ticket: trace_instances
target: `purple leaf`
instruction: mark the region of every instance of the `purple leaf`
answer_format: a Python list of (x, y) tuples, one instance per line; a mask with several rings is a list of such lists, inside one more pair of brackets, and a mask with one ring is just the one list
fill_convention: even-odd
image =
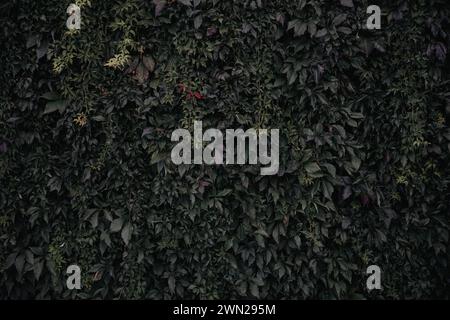
[(217, 28), (215, 27), (209, 27), (207, 30), (207, 36), (210, 37), (216, 34), (217, 32)]
[(151, 133), (151, 128), (145, 128), (142, 133), (141, 137), (142, 137), (146, 135)]
[(343, 191), (342, 194), (342, 200), (346, 200), (347, 199), (352, 195), (352, 191), (351, 186), (346, 186)]
[(444, 62), (446, 58), (447, 50), (443, 43), (440, 42), (436, 44), (436, 48), (435, 50), (436, 54), (436, 58), (441, 62), (443, 63)]
[(153, 0), (153, 2), (155, 5), (155, 15), (156, 17), (160, 16), (162, 11), (164, 8), (166, 4), (166, 0)]
[(438, 43), (430, 44), (427, 49), (426, 53), (429, 58), (436, 58), (439, 62), (443, 63), (445, 61), (447, 52), (447, 49), (443, 43), (439, 42)]

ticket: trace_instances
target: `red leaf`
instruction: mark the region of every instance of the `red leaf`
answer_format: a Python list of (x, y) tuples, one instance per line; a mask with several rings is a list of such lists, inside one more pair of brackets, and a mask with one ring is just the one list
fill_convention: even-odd
[(201, 93), (197, 91), (197, 92), (194, 93), (194, 97), (198, 100), (203, 100), (204, 98), (204, 97)]

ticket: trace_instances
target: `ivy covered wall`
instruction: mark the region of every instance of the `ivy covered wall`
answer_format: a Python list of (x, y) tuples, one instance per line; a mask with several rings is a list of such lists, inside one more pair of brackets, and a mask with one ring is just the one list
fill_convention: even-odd
[[(0, 299), (90, 298), (168, 299), (257, 298), (273, 299), (338, 298), (449, 298), (450, 100), (450, 5), (447, 0), (382, 1), (330, 0), (152, 0), (73, 0), (81, 9), (81, 30), (66, 29), (68, 1), (13, 0), (0, 3)], [(280, 128), (280, 171), (275, 176), (261, 176), (257, 165), (174, 165), (171, 160), (171, 133), (178, 128), (192, 129), (194, 120), (202, 120), (204, 128)], [(375, 264), (382, 269), (382, 290), (366, 290), (366, 267)], [(74, 263), (82, 269), (82, 290), (66, 289), (66, 268)], [(377, 4), (382, 10), (381, 30), (365, 30), (368, 5)]]

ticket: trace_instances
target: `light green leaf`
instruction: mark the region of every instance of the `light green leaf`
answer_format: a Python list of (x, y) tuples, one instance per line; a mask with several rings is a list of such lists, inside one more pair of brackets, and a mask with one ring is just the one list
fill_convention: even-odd
[(305, 169), (307, 172), (308, 173), (313, 174), (311, 173), (315, 173), (321, 170), (319, 166), (316, 162), (313, 162), (309, 163), (305, 165)]

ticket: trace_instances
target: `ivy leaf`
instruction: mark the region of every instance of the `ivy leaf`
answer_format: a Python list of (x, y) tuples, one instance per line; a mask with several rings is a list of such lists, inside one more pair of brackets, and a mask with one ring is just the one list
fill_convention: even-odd
[(37, 280), (39, 280), (40, 276), (41, 276), (44, 264), (44, 261), (39, 259), (40, 260), (36, 260), (33, 266), (33, 269), (36, 281)]
[(47, 100), (57, 100), (61, 98), (59, 94), (55, 92), (47, 92), (40, 97), (43, 98)]
[(386, 52), (386, 51), (382, 45), (381, 45), (377, 42), (374, 43), (374, 48), (378, 50), (378, 51), (383, 53)]
[(197, 15), (194, 19), (194, 25), (195, 29), (198, 29), (201, 25), (203, 20), (201, 15)]
[(359, 46), (364, 53), (365, 53), (367, 57), (370, 55), (374, 48), (373, 42), (367, 39), (362, 39), (360, 44), (359, 45)]
[(296, 80), (298, 76), (298, 74), (294, 71), (292, 71), (289, 76), (289, 73), (288, 76), (288, 85), (292, 85)]
[(123, 223), (123, 219), (122, 218), (118, 218), (112, 221), (114, 222), (111, 223), (110, 230), (112, 232), (117, 232), (121, 230), (122, 228)]
[(339, 27), (338, 30), (338, 31), (348, 35), (352, 33), (352, 29), (351, 28), (342, 26), (343, 27)]
[(344, 22), (346, 20), (347, 16), (347, 14), (341, 14), (337, 16), (333, 19), (333, 25), (337, 26)]
[(150, 56), (144, 56), (143, 59), (143, 63), (145, 67), (146, 67), (149, 72), (153, 72), (155, 68), (155, 63), (154, 59)]
[(15, 264), (18, 274), (22, 274), (23, 269), (25, 261), (25, 257), (24, 255), (20, 255), (16, 258), (15, 263)]
[(149, 71), (145, 66), (143, 63), (140, 63), (134, 72), (133, 79), (137, 80), (140, 83), (138, 84), (142, 84), (148, 79), (149, 75)]
[(292, 20), (288, 22), (287, 30), (289, 30), (293, 28), (298, 24), (301, 22), (297, 19), (293, 20)]
[(14, 252), (7, 257), (3, 267), (4, 271), (5, 270), (11, 267), (14, 263), (18, 253)]
[(209, 27), (207, 30), (207, 36), (210, 37), (216, 34), (217, 32), (217, 28), (213, 26), (214, 27)]
[(151, 133), (152, 132), (152, 128), (148, 127), (149, 128), (144, 128), (142, 133), (141, 136), (142, 137), (143, 137)]
[(361, 160), (359, 158), (355, 157), (353, 157), (351, 161), (352, 165), (356, 172), (357, 171), (358, 171), (360, 167), (361, 163)]
[(315, 35), (317, 31), (317, 26), (314, 22), (310, 22), (308, 25), (308, 30), (311, 36), (311, 37)]
[(319, 38), (325, 36), (327, 34), (327, 30), (324, 28), (323, 28), (317, 32), (315, 36), (317, 38)]
[(387, 237), (386, 236), (381, 230), (377, 229), (378, 238), (379, 238), (381, 242), (385, 242), (387, 241)]
[(96, 115), (98, 116), (94, 116), (93, 115), (92, 120), (99, 122), (102, 122), (106, 120), (102, 115)]
[(312, 174), (317, 172), (321, 170), (318, 164), (314, 162), (312, 162), (305, 165), (305, 170), (308, 172), (306, 173)]
[(342, 200), (346, 200), (347, 199), (352, 195), (352, 191), (351, 186), (345, 186), (345, 187), (342, 193)]
[(173, 275), (171, 275), (170, 277), (169, 275), (168, 281), (169, 289), (171, 293), (174, 293), (175, 291), (175, 279)]
[(192, 4), (191, 0), (178, 0), (178, 2), (187, 6), (192, 6)]
[(307, 24), (305, 23), (301, 23), (297, 25), (296, 25), (294, 29), (294, 32), (296, 36), (299, 36), (304, 35), (307, 29)]
[(257, 298), (259, 298), (259, 288), (257, 284), (256, 283), (252, 283), (250, 286), (250, 290), (251, 294)]
[(55, 111), (59, 111), (61, 113), (65, 110), (68, 104), (68, 100), (54, 100), (56, 101), (51, 101), (47, 102), (45, 109), (43, 114), (46, 114), (51, 113)]
[(348, 228), (349, 227), (351, 223), (351, 219), (348, 217), (344, 216), (342, 219), (342, 221), (341, 225), (344, 230)]
[(217, 197), (224, 197), (231, 193), (232, 191), (232, 189), (223, 189), (225, 190), (221, 190), (217, 195)]
[(125, 71), (126, 74), (133, 73), (136, 69), (139, 63), (139, 58), (137, 57), (135, 57), (131, 62), (128, 67)]
[(26, 43), (26, 48), (28, 49), (36, 45), (38, 42), (40, 38), (40, 36), (39, 34), (35, 34), (28, 37)]
[(156, 17), (160, 16), (163, 9), (164, 9), (166, 5), (166, 1), (164, 0), (153, 0), (153, 2), (155, 5), (155, 15)]
[(330, 173), (333, 178), (336, 178), (336, 169), (334, 165), (326, 163), (328, 164), (324, 164), (325, 167), (329, 173)]
[(8, 149), (6, 142), (4, 142), (4, 141), (0, 143), (0, 153), (6, 153)]
[(259, 234), (267, 238), (271, 237), (270, 236), (265, 230), (261, 228), (262, 229), (258, 229), (258, 230), (254, 232), (257, 234)]
[(340, 0), (341, 5), (347, 7), (353, 8), (354, 7), (353, 0)]
[(131, 238), (132, 227), (131, 226), (129, 222), (127, 222), (123, 228), (121, 232), (121, 236), (126, 245), (128, 245)]
[(165, 153), (161, 153), (155, 152), (154, 154), (153, 152), (150, 162), (151, 166), (152, 165), (161, 161), (168, 157), (169, 156)]
[(37, 60), (41, 59), (43, 57), (47, 54), (49, 46), (49, 42), (45, 40), (46, 41), (41, 41), (40, 47), (36, 48), (36, 52)]

